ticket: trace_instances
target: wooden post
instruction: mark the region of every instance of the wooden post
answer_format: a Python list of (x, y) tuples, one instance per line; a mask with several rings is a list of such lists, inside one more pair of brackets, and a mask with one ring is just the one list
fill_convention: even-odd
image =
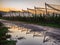
[(30, 18), (29, 10), (27, 7), (28, 15)]
[(23, 17), (24, 17), (24, 13), (22, 8)]
[(45, 6), (46, 16), (47, 14), (47, 4), (45, 2)]
[(45, 42), (46, 34), (46, 32), (44, 32), (44, 36), (43, 43)]
[(19, 10), (19, 16), (20, 18), (20, 13), (21, 13)]
[(35, 17), (36, 15), (36, 9), (34, 5), (35, 13)]

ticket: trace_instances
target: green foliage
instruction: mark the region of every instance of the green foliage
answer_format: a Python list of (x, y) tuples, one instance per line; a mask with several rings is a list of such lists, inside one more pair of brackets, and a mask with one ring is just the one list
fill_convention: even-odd
[(37, 15), (36, 14), (34, 15), (33, 13), (32, 17), (28, 17), (24, 16), (23, 17), (19, 16), (15, 17), (11, 16), (13, 17), (3, 17), (3, 19), (16, 21), (21, 21), (31, 23), (43, 25), (47, 25), (50, 26), (55, 25), (52, 27), (57, 27), (55, 26), (60, 27), (59, 24), (60, 26), (60, 14), (53, 13), (51, 14), (48, 13), (47, 15), (43, 14)]
[(1, 39), (3, 35), (4, 37), (8, 31), (9, 30), (5, 27), (1, 27), (0, 30), (0, 37)]
[(0, 21), (1, 26), (0, 24), (0, 45), (15, 45), (17, 43), (14, 41), (10, 41), (12, 40), (8, 41), (7, 38), (10, 38), (12, 36), (7, 34), (8, 33), (8, 29), (9, 28), (5, 27), (4, 26)]
[(2, 26), (3, 25), (0, 21), (0, 26)]
[(16, 41), (10, 40), (11, 41), (3, 40), (1, 42), (0, 40), (0, 45), (16, 45)]

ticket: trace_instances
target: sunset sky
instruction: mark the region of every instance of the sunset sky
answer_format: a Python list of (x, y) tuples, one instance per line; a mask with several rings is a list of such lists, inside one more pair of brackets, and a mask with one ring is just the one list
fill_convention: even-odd
[(60, 4), (60, 0), (0, 0), (0, 8), (14, 8), (20, 10), (21, 9), (34, 8), (34, 6), (40, 7), (44, 7), (44, 4), (45, 2), (51, 4), (55, 4), (59, 5)]

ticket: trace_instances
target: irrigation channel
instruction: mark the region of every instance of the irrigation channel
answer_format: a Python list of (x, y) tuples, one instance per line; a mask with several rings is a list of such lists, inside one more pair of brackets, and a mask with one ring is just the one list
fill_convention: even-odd
[(16, 42), (17, 40), (16, 45), (60, 45), (60, 29), (54, 28), (43, 26), (36, 25), (32, 24), (27, 24), (20, 22), (10, 21), (4, 20), (0, 20), (6, 27), (8, 27), (9, 32), (7, 33), (11, 35), (10, 41), (11, 40), (16, 40)]

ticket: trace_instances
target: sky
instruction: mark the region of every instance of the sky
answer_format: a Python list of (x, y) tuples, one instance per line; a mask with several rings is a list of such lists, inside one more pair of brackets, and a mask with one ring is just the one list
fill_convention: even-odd
[(60, 0), (0, 0), (0, 7), (7, 8), (14, 8), (19, 10), (20, 9), (25, 9), (30, 8), (34, 8), (34, 6), (39, 7), (44, 7), (45, 2), (51, 4), (55, 4), (59, 5), (60, 4)]

